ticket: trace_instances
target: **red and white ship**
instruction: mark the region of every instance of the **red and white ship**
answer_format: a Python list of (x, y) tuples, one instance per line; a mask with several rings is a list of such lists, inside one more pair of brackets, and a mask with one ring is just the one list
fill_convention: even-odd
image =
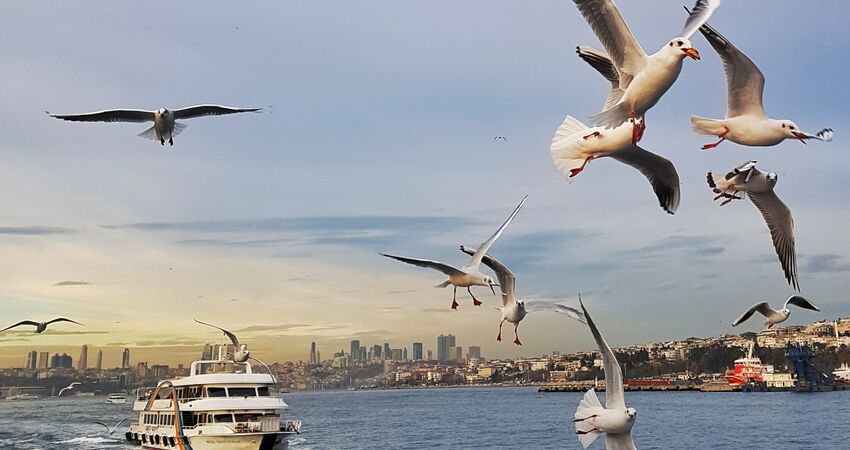
[(730, 385), (741, 385), (751, 381), (760, 382), (764, 382), (764, 375), (768, 372), (768, 368), (764, 366), (759, 358), (752, 355), (754, 343), (750, 348), (746, 357), (735, 360), (734, 365), (734, 369), (726, 370), (725, 377)]

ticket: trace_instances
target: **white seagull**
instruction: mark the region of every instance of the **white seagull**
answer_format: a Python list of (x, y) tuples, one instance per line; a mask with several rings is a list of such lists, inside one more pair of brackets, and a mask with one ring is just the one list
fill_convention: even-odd
[(223, 332), (223, 334), (229, 338), (234, 347), (234, 353), (233, 362), (244, 362), (248, 360), (250, 356), (250, 352), (247, 349), (247, 345), (239, 343), (237, 336), (233, 333), (217, 326), (194, 319), (197, 323), (217, 329)]
[(485, 254), (515, 217), (527, 199), (527, 194), (521, 201), (508, 218), (488, 240), (481, 244), (462, 269), (458, 269), (452, 266), (436, 261), (403, 257), (380, 253), (383, 256), (421, 267), (437, 270), (448, 276), (448, 280), (434, 287), (442, 288), (452, 285), (454, 289), (452, 307), (455, 311), (459, 305), (456, 300), (456, 292), (458, 287), (466, 287), (473, 300), (473, 305), (478, 307), (482, 304), (471, 292), (471, 286), (489, 286), (495, 296), (495, 291), (493, 287), (495, 283), (492, 277), (482, 274), (479, 269), (482, 259)]
[(34, 333), (40, 334), (45, 331), (48, 325), (53, 323), (60, 322), (70, 322), (81, 326), (84, 324), (65, 318), (58, 318), (45, 322), (38, 322), (26, 320), (17, 323), (1, 330), (0, 331), (1, 332), (23, 325), (28, 325), (37, 327)]
[(160, 141), (163, 146), (166, 140), (173, 146), (173, 138), (185, 129), (187, 125), (175, 121), (177, 120), (216, 115), (223, 115), (246, 112), (258, 112), (264, 108), (238, 108), (216, 105), (205, 104), (183, 108), (172, 111), (166, 108), (160, 108), (154, 111), (125, 109), (106, 110), (90, 113), (69, 115), (47, 114), (55, 118), (69, 121), (88, 122), (154, 122), (152, 126), (137, 136)]
[[(688, 39), (705, 23), (720, 4), (720, 0), (697, 0), (693, 13), (688, 16), (681, 34), (666, 43), (662, 48), (652, 55), (647, 55), (636, 40), (623, 19), (613, 0), (573, 0), (613, 61), (619, 76), (619, 88), (618, 98), (609, 105), (603, 112), (592, 117), (592, 123), (597, 126), (616, 127), (624, 123), (630, 118), (634, 119), (641, 118), (656, 104), (677, 79), (682, 68), (684, 57), (690, 57), (697, 60), (701, 57)], [(637, 143), (645, 127), (645, 123), (633, 122), (633, 143)]]
[(793, 231), (794, 225), (791, 211), (779, 198), (773, 191), (779, 177), (775, 172), (764, 173), (755, 168), (756, 161), (749, 161), (732, 170), (724, 176), (717, 175), (712, 172), (708, 172), (707, 181), (714, 193), (718, 194), (713, 200), (725, 199), (720, 206), (725, 205), (733, 200), (743, 198), (740, 193), (746, 194), (759, 210), (768, 226), (776, 253), (779, 259), (787, 281), (795, 290), (799, 291), (795, 246), (795, 241)]
[[(678, 174), (674, 166), (668, 159), (643, 149), (633, 143), (633, 126), (636, 122), (642, 130), (642, 118), (634, 119), (630, 118), (619, 126), (612, 129), (601, 127), (590, 128), (572, 116), (567, 116), (554, 135), (550, 148), (550, 155), (557, 169), (569, 181), (583, 171), (586, 166), (591, 160), (609, 156), (640, 171), (648, 180), (652, 186), (661, 207), (670, 214), (674, 214), (680, 204), (680, 183)], [(587, 47), (579, 47), (577, 51), (580, 57), (587, 61), (612, 83), (606, 104), (616, 97), (618, 73), (605, 52)]]
[(63, 388), (58, 392), (57, 397), (61, 397), (64, 392), (68, 390), (72, 390), (75, 387), (82, 384), (81, 382), (71, 382), (67, 387)]
[(764, 323), (765, 329), (769, 329), (776, 325), (785, 321), (790, 317), (791, 312), (787, 305), (794, 305), (804, 309), (816, 311), (820, 311), (820, 309), (802, 296), (794, 295), (788, 298), (785, 302), (782, 309), (778, 310), (771, 308), (767, 302), (761, 302), (755, 304), (733, 322), (732, 325), (734, 327), (747, 320), (757, 311), (767, 319)]
[(105, 436), (108, 437), (112, 435), (117, 429), (121, 424), (127, 420), (127, 418), (123, 418), (113, 426), (111, 427), (99, 421), (94, 421), (93, 423), (101, 425), (105, 427), (106, 428), (106, 432)]
[[(514, 344), (522, 345), (517, 332), (518, 325), (524, 318), (528, 312), (545, 311), (552, 311), (566, 314), (582, 323), (586, 323), (581, 312), (565, 305), (543, 301), (526, 301), (518, 300), (515, 295), (515, 286), (516, 282), (514, 274), (505, 266), (493, 257), (485, 254), (481, 261), (496, 273), (501, 291), (503, 307), (493, 307), (501, 312), (501, 321), (499, 325), (499, 332), (496, 340), (501, 342), (501, 334), (502, 326), (505, 321), (514, 324), (515, 332)], [(460, 250), (469, 255), (473, 255), (475, 253), (461, 245)]]
[(692, 128), (696, 133), (720, 137), (719, 141), (701, 146), (703, 150), (714, 148), (725, 140), (748, 146), (775, 146), (786, 139), (796, 139), (805, 144), (807, 139), (815, 139), (830, 142), (833, 136), (833, 130), (826, 128), (813, 135), (802, 131), (793, 121), (772, 119), (766, 116), (763, 105), (764, 76), (752, 60), (708, 24), (704, 24), (699, 30), (721, 57), (727, 81), (727, 107), (726, 118), (718, 120), (696, 116), (691, 117)]
[(624, 397), (623, 377), (620, 366), (613, 352), (603, 338), (583, 304), (579, 298), (584, 316), (597, 344), (602, 358), (605, 378), (606, 405), (602, 406), (593, 388), (586, 392), (578, 407), (574, 416), (575, 430), (584, 449), (590, 446), (600, 433), (605, 433), (606, 439), (606, 446), (608, 450), (632, 450), (636, 449), (631, 433), (632, 428), (635, 422), (636, 412), (635, 408), (626, 408)]

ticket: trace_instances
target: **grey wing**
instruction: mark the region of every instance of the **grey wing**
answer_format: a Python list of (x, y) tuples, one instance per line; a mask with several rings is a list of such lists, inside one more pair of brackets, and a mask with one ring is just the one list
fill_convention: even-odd
[(466, 272), (462, 271), (446, 264), (435, 261), (429, 260), (410, 258), (381, 253), (379, 253), (383, 256), (403, 262), (421, 267), (435, 269), (449, 276), (456, 275), (462, 275)]
[(121, 424), (127, 420), (129, 419), (125, 417), (126, 418), (123, 418), (119, 421), (112, 427), (112, 431), (114, 432)]
[(720, 4), (720, 0), (697, 0), (688, 17), (682, 31), (679, 36), (688, 39), (702, 26), (707, 22), (715, 10)]
[(586, 46), (577, 46), (577, 53), (579, 57), (590, 65), (611, 83), (609, 92), (602, 110), (607, 110), (618, 102), (623, 96), (625, 87), (621, 87), (619, 74), (610, 57), (606, 52)]
[(153, 111), (137, 110), (131, 110), (119, 109), (117, 110), (107, 110), (90, 113), (67, 115), (58, 115), (47, 113), (52, 117), (68, 121), (89, 122), (130, 122), (137, 123), (150, 121), (154, 120), (155, 114)]
[(732, 117), (744, 115), (750, 115), (758, 117), (766, 117), (763, 108), (763, 93), (765, 80), (763, 74), (750, 58), (737, 48), (727, 39), (706, 23), (698, 29), (719, 55), (723, 63), (727, 84), (727, 117)]
[(612, 0), (573, 0), (611, 58), (620, 75), (620, 87), (625, 89), (631, 81), (632, 77), (643, 68), (647, 60), (647, 56), (634, 37), (616, 6)]
[(807, 309), (816, 311), (820, 311), (820, 309), (812, 303), (803, 297), (798, 295), (795, 295), (788, 298), (785, 303), (786, 308), (789, 304), (794, 305), (804, 309)]
[(232, 343), (236, 348), (238, 350), (240, 346), (239, 342), (236, 335), (224, 329), (217, 326), (194, 319), (197, 323), (211, 327), (217, 329), (221, 331), (230, 339)]
[(674, 214), (680, 204), (680, 183), (678, 174), (672, 162), (665, 158), (636, 146), (632, 146), (631, 148), (612, 155), (613, 158), (640, 171), (650, 182), (662, 208), (670, 214)]
[(38, 327), (39, 323), (33, 321), (25, 320), (5, 328), (1, 330), (0, 331), (1, 332), (17, 327), (21, 325), (30, 325)]
[(66, 318), (57, 318), (44, 323), (47, 325), (57, 322), (68, 322), (80, 325), (84, 325), (80, 323)]
[(479, 265), (484, 255), (507, 227), (515, 217), (526, 201), (528, 196), (526, 194), (508, 218), (490, 238), (482, 244), (478, 248), (471, 258), (468, 261), (465, 266), (467, 268), (473, 268)]
[(223, 115), (247, 112), (257, 112), (262, 110), (264, 108), (238, 108), (215, 105), (198, 105), (184, 108), (173, 111), (174, 119), (186, 119), (214, 115)]
[[(497, 260), (489, 255), (485, 254), (481, 262), (486, 265), (496, 273), (501, 291), (503, 303), (503, 306), (507, 306), (515, 302), (515, 275), (505, 266)], [(474, 255), (474, 253), (463, 246), (460, 246), (461, 251), (469, 255)]]
[(527, 312), (549, 311), (564, 314), (582, 323), (587, 324), (583, 313), (577, 309), (561, 304), (543, 300), (532, 301), (530, 300), (525, 302), (525, 308)]
[(778, 197), (773, 190), (765, 192), (748, 193), (750, 199), (760, 211), (769, 228), (775, 250), (779, 259), (787, 281), (795, 290), (799, 291), (799, 285), (797, 277), (797, 268), (794, 236), (793, 231), (794, 226), (791, 211)]
[(93, 423), (98, 424), (105, 427), (108, 434), (109, 433), (110, 433), (114, 431), (114, 430), (115, 429), (111, 428), (104, 423), (98, 421), (94, 421)]
[(593, 335), (599, 349), (602, 358), (606, 384), (606, 409), (614, 409), (618, 410), (625, 409), (622, 372), (618, 362), (613, 352), (604, 339), (583, 304), (580, 296), (579, 301), (584, 317)]
[(736, 319), (732, 323), (733, 328), (734, 327), (747, 320), (756, 312), (758, 312), (764, 316), (767, 317), (777, 312), (771, 308), (767, 302), (761, 302), (753, 305), (749, 309)]
[(632, 435), (630, 431), (622, 433), (614, 434), (606, 433), (606, 450), (636, 450)]

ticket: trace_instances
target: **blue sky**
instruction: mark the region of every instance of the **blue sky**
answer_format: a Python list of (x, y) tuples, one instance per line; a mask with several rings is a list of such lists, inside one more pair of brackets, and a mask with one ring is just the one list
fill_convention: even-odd
[[(682, 205), (675, 217), (664, 214), (641, 174), (612, 160), (594, 161), (572, 184), (565, 183), (550, 161), (548, 148), (553, 132), (567, 113), (583, 119), (599, 111), (608, 84), (574, 55), (576, 44), (600, 45), (572, 3), (565, 0), (527, 3), (503, 1), (255, 2), (249, 8), (235, 2), (124, 3), (92, 2), (84, 5), (32, 2), (8, 5), (0, 39), (4, 42), (0, 169), (0, 307), (4, 321), (68, 315), (86, 323), (86, 334), (42, 336), (10, 335), (0, 341), (0, 362), (24, 360), (23, 347), (102, 345), (179, 346), (193, 356), (198, 343), (218, 338), (191, 323), (193, 317), (236, 328), (266, 326), (245, 332), (247, 340), (270, 359), (304, 359), (311, 339), (328, 355), (352, 337), (404, 345), (422, 340), (428, 348), (439, 333), (454, 333), (462, 345), (481, 345), (486, 356), (514, 356), (594, 348), (585, 330), (559, 316), (532, 315), (521, 325), (524, 347), (494, 342), (499, 315), (489, 309), (473, 310), (467, 298), (457, 313), (448, 312), (451, 291), (433, 289), (441, 275), (380, 258), (378, 251), (463, 263), (457, 244), (474, 245), (487, 238), (525, 193), (530, 201), (491, 252), (515, 270), (520, 295), (573, 299), (580, 290), (612, 345), (725, 333), (738, 312), (756, 301), (782, 302), (791, 292), (783, 278), (765, 226), (754, 206), (745, 201), (719, 209), (704, 182), (706, 170), (725, 171), (749, 158), (779, 175), (778, 194), (794, 212), (801, 289), (824, 313), (795, 312), (792, 323), (848, 315), (850, 251), (847, 140), (847, 32), (839, 14), (809, 14), (790, 1), (724, 2), (710, 23), (758, 63), (766, 77), (765, 107), (772, 117), (793, 119), (806, 130), (836, 129), (833, 143), (786, 143), (762, 150), (727, 143), (708, 153), (698, 147), (712, 139), (690, 133), (689, 115), (720, 117), (725, 110), (725, 82), (718, 57), (700, 35), (693, 38), (703, 61), (687, 61), (679, 81), (651, 112), (642, 146), (672, 159), (682, 180)], [(265, 113), (185, 121), (190, 127), (168, 148), (134, 136), (146, 127), (139, 124), (79, 124), (50, 120), (43, 112), (74, 113), (117, 107), (137, 108), (180, 107), (200, 103), (271, 107)], [(641, 45), (651, 53), (680, 31), (684, 18), (680, 2), (620, 2), (621, 9)], [(819, 2), (819, 11), (839, 11), (842, 2)], [(53, 286), (62, 280), (91, 283)]]

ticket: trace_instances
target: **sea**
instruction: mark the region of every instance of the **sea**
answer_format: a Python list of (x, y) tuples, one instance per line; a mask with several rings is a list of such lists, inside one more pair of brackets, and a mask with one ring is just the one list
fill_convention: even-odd
[[(480, 448), (531, 449), (581, 449), (571, 420), (582, 393), (540, 393), (529, 387), (500, 388), (466, 388), (293, 392), (283, 396), (289, 407), (285, 418), (303, 420), (302, 434), (290, 439), (285, 447), (294, 450), (325, 449), (401, 449), (424, 448), (466, 449)], [(814, 393), (626, 392), (627, 404), (638, 411), (633, 434), (638, 449), (850, 449), (850, 391)], [(0, 449), (127, 449), (136, 448), (122, 440), (126, 425), (111, 437), (104, 436), (105, 429), (93, 421), (113, 424), (125, 417), (132, 417), (132, 404), (116, 405), (106, 404), (104, 397), (71, 397), (21, 401), (0, 401)], [(604, 438), (600, 437), (590, 448), (605, 449)]]

